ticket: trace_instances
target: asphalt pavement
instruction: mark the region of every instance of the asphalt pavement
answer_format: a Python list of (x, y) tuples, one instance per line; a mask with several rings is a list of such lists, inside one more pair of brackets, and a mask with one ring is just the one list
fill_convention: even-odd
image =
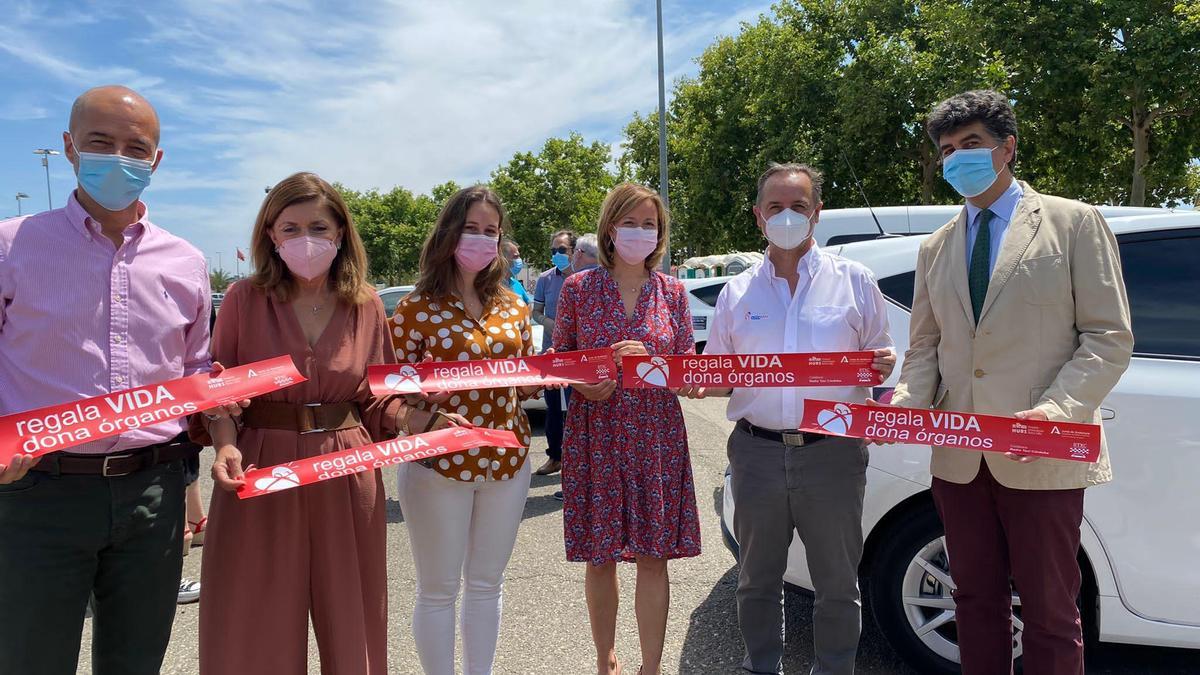
[[(529, 674), (594, 673), (595, 660), (584, 598), (582, 564), (565, 562), (560, 503), (552, 498), (560, 477), (534, 477), (507, 578), (503, 619), (495, 667), (497, 673)], [(702, 526), (703, 555), (670, 563), (672, 597), (664, 659), (664, 672), (697, 675), (739, 672), (742, 651), (734, 600), (737, 564), (722, 543), (718, 515), (722, 497), (726, 437), (733, 426), (724, 417), (724, 400), (685, 401), (684, 405)], [(389, 671), (396, 674), (421, 672), (409, 630), (415, 583), (407, 533), (395, 494), (395, 468), (385, 470), (388, 501), (389, 615)], [(1089, 650), (1089, 674), (1200, 673), (1200, 651), (1105, 645)], [(812, 662), (811, 599), (804, 593), (790, 592), (785, 603), (788, 643), (784, 661), (786, 673), (808, 673)], [(197, 635), (199, 604), (180, 606), (162, 673), (184, 675), (198, 672)], [(866, 675), (909, 675), (915, 672), (905, 667), (872, 623), (867, 608), (857, 672)], [(618, 654), (630, 675), (636, 673), (640, 660), (633, 608), (634, 566), (620, 566), (621, 602), (618, 624)], [(90, 673), (90, 620), (86, 622), (79, 672)], [(184, 575), (199, 579), (201, 556), (198, 548), (185, 559)], [(536, 467), (545, 459), (545, 439), (536, 437), (531, 455)], [(309, 673), (320, 673), (316, 642), (310, 637)], [(541, 413), (534, 413), (535, 433), (540, 433)], [(205, 451), (203, 476), (213, 453)], [(206, 491), (212, 482), (203, 478)]]

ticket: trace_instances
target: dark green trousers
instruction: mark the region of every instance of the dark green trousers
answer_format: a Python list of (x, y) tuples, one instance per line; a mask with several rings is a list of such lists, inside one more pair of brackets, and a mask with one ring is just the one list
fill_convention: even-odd
[(93, 675), (150, 675), (158, 673), (170, 638), (182, 565), (182, 539), (185, 519), (182, 462), (176, 461), (123, 477), (71, 476), (32, 472), (18, 482), (0, 486), (0, 675), (72, 675), (76, 673), (86, 604), (94, 594), (93, 645)]

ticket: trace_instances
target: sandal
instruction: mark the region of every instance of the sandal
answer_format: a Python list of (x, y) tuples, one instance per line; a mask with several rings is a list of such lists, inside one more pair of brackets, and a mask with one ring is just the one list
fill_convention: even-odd
[(202, 517), (200, 521), (196, 522), (192, 521), (188, 521), (189, 528), (193, 535), (191, 547), (199, 547), (203, 546), (208, 517)]

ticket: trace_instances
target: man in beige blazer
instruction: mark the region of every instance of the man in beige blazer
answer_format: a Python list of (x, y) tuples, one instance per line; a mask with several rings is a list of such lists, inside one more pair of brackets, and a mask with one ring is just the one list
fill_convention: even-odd
[[(995, 91), (969, 91), (939, 103), (927, 119), (927, 132), (942, 154), (944, 178), (968, 201), (959, 216), (926, 239), (919, 251), (908, 349), (892, 403), (898, 406), (948, 409), (1044, 420), (1100, 423), (1099, 406), (1129, 364), (1133, 343), (1128, 305), (1115, 238), (1096, 209), (1079, 202), (1041, 194), (1011, 175), (1017, 140), (1015, 115), (1005, 96)], [(1107, 449), (1095, 464), (936, 447), (932, 455), (933, 496), (945, 528), (956, 589), (957, 625), (963, 671), (969, 675), (1012, 672), (1011, 580), (1022, 600), (1024, 666), (1027, 673), (1083, 674), (1083, 647), (1080, 616), (1075, 603), (1082, 579), (1077, 562), (1085, 488), (1112, 480)]]

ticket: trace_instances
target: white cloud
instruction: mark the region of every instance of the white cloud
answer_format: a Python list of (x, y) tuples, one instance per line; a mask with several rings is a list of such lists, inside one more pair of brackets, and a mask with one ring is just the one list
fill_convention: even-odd
[(155, 86), (162, 82), (161, 78), (142, 75), (135, 70), (125, 67), (93, 67), (77, 64), (53, 53), (44, 43), (28, 32), (6, 27), (0, 25), (0, 52), (4, 52), (29, 66), (49, 74), (57, 79), (84, 87), (105, 83), (121, 82), (135, 88), (147, 88)]
[[(401, 185), (420, 192), (451, 178), (461, 183), (482, 179), (514, 152), (539, 147), (546, 137), (577, 129), (606, 129), (598, 140), (612, 145), (620, 142), (620, 129), (636, 109), (644, 113), (657, 109), (657, 50), (654, 15), (632, 0), (544, 0), (347, 3), (330, 12), (304, 0), (247, 3), (231, 0), (188, 0), (146, 15), (152, 30), (137, 41), (138, 48), (160, 59), (162, 74), (146, 61), (137, 67), (79, 67), (42, 50), (26, 50), (28, 40), (3, 48), (27, 63), (68, 81), (131, 81), (168, 114), (162, 140), (168, 156), (146, 197), (168, 202), (155, 210), (180, 223), (175, 229), (208, 251), (230, 249), (229, 241), (246, 239), (264, 188), (297, 170), (310, 170), (358, 189)], [(669, 79), (695, 70), (690, 63), (716, 35), (736, 32), (738, 23), (766, 9), (766, 4), (734, 15), (694, 14), (669, 23), (666, 41)], [(171, 76), (171, 71), (188, 74), (186, 83)]]

